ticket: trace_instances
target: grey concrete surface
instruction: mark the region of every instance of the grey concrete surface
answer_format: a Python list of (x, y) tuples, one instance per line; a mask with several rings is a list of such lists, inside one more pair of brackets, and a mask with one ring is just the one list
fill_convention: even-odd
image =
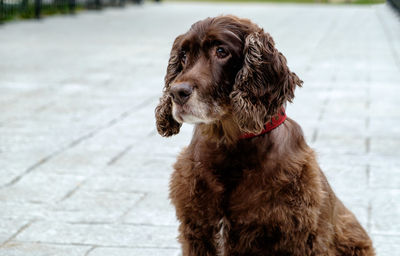
[(308, 142), (316, 150), (321, 165), (336, 193), (358, 217), (373, 239), (378, 255), (400, 255), (400, 24), (399, 17), (386, 5), (371, 6), (268, 4), (148, 4), (120, 9), (107, 9), (100, 12), (82, 12), (75, 16), (50, 17), (38, 22), (33, 21), (13, 22), (0, 27), (0, 256), (50, 255), (71, 256), (179, 255), (179, 245), (176, 241), (177, 227), (174, 211), (167, 198), (168, 182), (176, 154), (189, 142), (192, 127), (186, 124), (180, 134), (168, 139), (161, 138), (155, 131), (153, 111), (160, 95), (170, 47), (175, 37), (199, 19), (220, 14), (234, 14), (252, 19), (272, 34), (279, 50), (285, 54), (291, 67), (304, 81), (304, 87), (296, 91), (297, 96), (293, 104), (288, 107), (288, 115), (302, 124)]

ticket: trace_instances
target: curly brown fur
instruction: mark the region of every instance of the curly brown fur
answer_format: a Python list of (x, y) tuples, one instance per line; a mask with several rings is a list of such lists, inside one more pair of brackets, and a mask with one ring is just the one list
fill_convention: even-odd
[(294, 97), (294, 90), (296, 85), (301, 86), (302, 82), (295, 73), (292, 73), (287, 66), (285, 57), (274, 47), (274, 42), (271, 36), (261, 30), (257, 32), (252, 33), (246, 37), (244, 48), (245, 59), (242, 68), (237, 75), (233, 91), (231, 95), (234, 116), (241, 129), (246, 132), (257, 133), (262, 131), (266, 122), (277, 112), (279, 107), (287, 101), (291, 102)]
[(181, 70), (180, 63), (179, 53), (176, 45), (180, 42), (181, 37), (177, 37), (174, 42), (173, 48), (172, 48), (167, 69), (167, 73), (165, 77), (165, 83), (163, 96), (160, 98), (160, 102), (155, 110), (156, 119), (156, 123), (157, 129), (160, 135), (167, 137), (177, 134), (180, 130), (181, 124), (174, 120), (171, 113), (172, 103), (171, 105), (171, 100), (167, 92), (170, 86), (170, 83), (174, 80)]
[(239, 139), (240, 135), (245, 132), (258, 133), (277, 111), (293, 100), (295, 86), (301, 86), (302, 82), (287, 66), (285, 57), (277, 50), (270, 35), (248, 20), (230, 16), (220, 16), (195, 23), (187, 33), (178, 37), (173, 46), (167, 72), (163, 95), (156, 110), (157, 126), (160, 135), (169, 136), (178, 133), (181, 123), (188, 122), (195, 124), (193, 137), (189, 145), (178, 157), (170, 185), (170, 197), (176, 209), (176, 215), (180, 222), (179, 238), (184, 256), (216, 255), (231, 256), (246, 255), (309, 256), (375, 256), (371, 240), (355, 217), (334, 194), (319, 166), (313, 151), (306, 143), (300, 126), (290, 118), (270, 132), (248, 139)]
[(156, 124), (159, 134), (165, 137), (168, 137), (173, 135), (179, 133), (180, 128), (181, 124), (175, 121), (172, 116), (171, 113), (172, 104), (171, 103), (171, 98), (165, 94), (160, 98), (160, 102), (155, 111), (156, 115)]

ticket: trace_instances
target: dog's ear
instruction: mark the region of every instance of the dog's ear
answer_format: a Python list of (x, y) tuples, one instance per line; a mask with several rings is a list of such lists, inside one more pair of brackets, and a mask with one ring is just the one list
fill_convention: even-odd
[(165, 78), (165, 85), (163, 90), (163, 94), (155, 111), (156, 122), (157, 130), (161, 136), (168, 137), (176, 134), (180, 131), (181, 124), (174, 120), (172, 114), (172, 103), (171, 98), (168, 94), (170, 84), (176, 77), (182, 69), (179, 53), (178, 45), (182, 37), (183, 36), (178, 36), (175, 40), (171, 51), (169, 60), (167, 68), (167, 72)]
[(242, 69), (237, 74), (233, 90), (230, 95), (233, 113), (235, 120), (243, 132), (256, 133), (261, 132), (264, 128), (265, 123), (269, 121), (287, 101), (291, 102), (294, 97), (294, 92), (296, 85), (301, 86), (303, 82), (299, 79), (297, 75), (289, 70), (285, 57), (275, 48), (275, 44), (271, 36), (261, 31), (249, 34), (246, 38), (244, 48), (244, 57)]

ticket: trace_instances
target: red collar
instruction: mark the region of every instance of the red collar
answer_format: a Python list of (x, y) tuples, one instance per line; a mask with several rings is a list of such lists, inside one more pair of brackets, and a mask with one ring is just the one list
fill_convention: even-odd
[(275, 116), (271, 118), (271, 120), (265, 124), (265, 127), (263, 131), (260, 131), (262, 132), (258, 134), (248, 133), (243, 134), (238, 138), (243, 139), (247, 139), (255, 137), (269, 132), (274, 129), (280, 125), (285, 121), (287, 116), (286, 115), (284, 108), (282, 108)]

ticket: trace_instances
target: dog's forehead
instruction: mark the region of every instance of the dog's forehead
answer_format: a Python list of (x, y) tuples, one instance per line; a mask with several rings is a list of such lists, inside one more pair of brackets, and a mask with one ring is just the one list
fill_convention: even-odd
[(209, 18), (197, 22), (193, 24), (188, 32), (184, 34), (184, 44), (196, 44), (200, 45), (206, 41), (214, 41), (229, 42), (234, 43), (243, 41), (244, 36), (248, 33), (248, 28), (242, 24), (239, 20), (234, 19), (229, 16), (221, 16), (223, 17)]

